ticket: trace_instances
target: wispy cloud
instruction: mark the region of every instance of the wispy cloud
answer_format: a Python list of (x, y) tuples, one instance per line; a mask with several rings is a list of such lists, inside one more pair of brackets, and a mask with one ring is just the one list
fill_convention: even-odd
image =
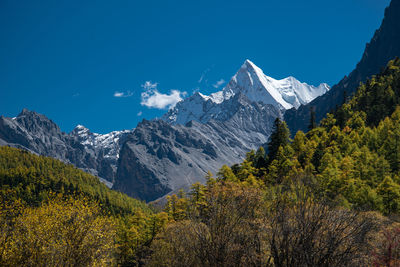
[(141, 94), (141, 105), (149, 108), (153, 108), (162, 109), (171, 108), (175, 106), (177, 102), (181, 101), (186, 94), (186, 92), (182, 92), (178, 90), (171, 90), (169, 94), (160, 93), (157, 88), (158, 83), (153, 83), (150, 81), (146, 81), (142, 86), (144, 90)]
[(205, 78), (207, 74), (210, 70), (210, 68), (207, 68), (207, 69), (203, 71), (198, 81), (198, 83), (202, 83), (202, 82)]
[(77, 97), (80, 96), (80, 93), (75, 93), (71, 96), (73, 97)]
[(223, 79), (221, 79), (214, 84), (213, 85), (214, 88), (218, 88), (225, 83), (225, 80)]
[(142, 111), (139, 111), (137, 114), (137, 116), (141, 116), (142, 115)]
[(128, 90), (129, 91), (115, 91), (113, 95), (113, 96), (118, 98), (129, 97), (133, 96), (133, 92), (132, 92)]

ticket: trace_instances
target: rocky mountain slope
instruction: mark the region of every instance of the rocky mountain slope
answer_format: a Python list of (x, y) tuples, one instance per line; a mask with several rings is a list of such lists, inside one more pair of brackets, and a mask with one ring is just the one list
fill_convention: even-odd
[(207, 123), (201, 123), (193, 120), (184, 125), (178, 124), (172, 125), (162, 120), (146, 121), (140, 122), (121, 150), (118, 165), (118, 171), (114, 188), (131, 196), (150, 201), (154, 200), (171, 192), (175, 192), (181, 188), (187, 188), (195, 182), (205, 182), (205, 176), (208, 170), (215, 174), (224, 163), (230, 165), (242, 161), (246, 153), (252, 149), (256, 149), (268, 140), (275, 118), (281, 116), (280, 110), (273, 105), (250, 101), (245, 95), (239, 93), (228, 100), (226, 104), (235, 108), (229, 109), (233, 112), (227, 116), (226, 120), (222, 121), (211, 118)]
[(55, 158), (74, 165), (109, 182), (113, 182), (116, 172), (116, 167), (119, 153), (119, 149), (129, 131), (113, 132), (106, 135), (101, 135), (92, 133), (87, 129), (82, 126), (78, 126), (69, 134), (62, 132), (58, 126), (44, 115), (25, 109), (15, 118), (0, 117), (0, 145), (7, 145), (25, 149), (36, 154), (48, 156)]
[(298, 130), (306, 131), (310, 118), (310, 108), (314, 106), (317, 121), (320, 121), (326, 114), (342, 104), (344, 99), (344, 93), (348, 96), (355, 92), (360, 82), (364, 82), (368, 78), (378, 73), (381, 69), (387, 65), (388, 61), (400, 56), (400, 0), (392, 0), (390, 6), (386, 9), (383, 21), (380, 27), (375, 33), (369, 44), (367, 44), (363, 55), (356, 67), (349, 75), (345, 77), (327, 93), (317, 98), (308, 104), (297, 109), (293, 109), (286, 111), (284, 118), (293, 134)]

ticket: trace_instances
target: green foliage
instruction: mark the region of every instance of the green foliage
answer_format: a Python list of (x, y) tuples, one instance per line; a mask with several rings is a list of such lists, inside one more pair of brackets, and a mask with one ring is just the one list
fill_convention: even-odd
[(117, 236), (116, 241), (116, 253), (117, 257), (116, 261), (119, 266), (134, 266), (143, 265), (145, 259), (151, 254), (150, 247), (151, 244), (156, 235), (164, 228), (168, 221), (168, 215), (164, 212), (162, 212), (148, 216), (141, 212), (137, 212), (136, 214), (128, 215), (117, 218), (116, 233)]
[[(145, 203), (108, 188), (95, 177), (73, 167), (51, 158), (34, 155), (22, 150), (8, 147), (0, 147), (0, 246), (0, 254), (15, 258), (1, 258), (0, 265), (12, 265), (11, 263), (26, 265), (60, 265), (71, 266), (75, 264), (80, 266), (117, 264), (123, 266), (130, 266), (140, 264), (149, 254), (149, 247), (154, 237), (164, 226), (168, 220), (167, 214), (163, 213), (155, 214)], [(74, 241), (78, 242), (76, 235), (86, 239), (81, 240), (81, 246), (85, 245), (87, 249), (96, 249), (96, 245), (102, 245), (101, 240), (96, 237), (101, 234), (107, 242), (92, 254), (85, 250), (77, 250), (75, 256), (71, 254), (75, 248), (68, 238), (76, 237)], [(89, 236), (85, 236), (81, 231), (87, 231), (81, 227), (96, 226), (98, 222), (104, 222), (99, 229), (100, 232), (88, 232)], [(64, 253), (69, 253), (72, 258), (68, 260)], [(79, 216), (83, 216), (81, 221), (76, 221)], [(105, 253), (100, 258), (96, 253)], [(70, 228), (63, 230), (71, 222)], [(57, 194), (57, 202), (53, 201)], [(35, 215), (40, 213), (40, 218)]]
[(399, 72), (400, 59), (396, 58), (395, 60), (390, 61), (384, 71), (380, 74), (373, 77), (364, 84), (359, 87), (354, 97), (350, 101), (348, 105), (344, 105), (340, 108), (340, 112), (344, 115), (345, 121), (351, 116), (351, 112), (362, 111), (366, 113), (366, 124), (369, 126), (377, 126), (382, 119), (391, 115), (399, 104), (400, 106), (400, 70)]
[(40, 206), (40, 204), (48, 199), (51, 193), (60, 193), (64, 195), (83, 195), (89, 199), (97, 201), (103, 206), (105, 210), (113, 214), (132, 213), (139, 209), (148, 213), (152, 212), (144, 202), (139, 201), (119, 192), (111, 190), (99, 181), (99, 179), (72, 166), (51, 158), (42, 156), (37, 156), (25, 151), (4, 146), (0, 148), (0, 198), (10, 201), (20, 199), (29, 206)]
[[(1, 230), (1, 236), (6, 238), (2, 239), (2, 252), (0, 256), (0, 266), (108, 266), (113, 263), (115, 230), (114, 224), (111, 218), (102, 215), (100, 208), (97, 204), (82, 198), (64, 198), (60, 196), (51, 196), (48, 202), (39, 207), (21, 207), (20, 214), (13, 218), (4, 216), (7, 209), (3, 206), (0, 210), (1, 225), (9, 225)], [(15, 209), (15, 205), (11, 207)]]
[(400, 207), (400, 185), (397, 185), (399, 184), (393, 182), (393, 181), (390, 177), (386, 177), (378, 187), (377, 192), (382, 198), (384, 209), (385, 210), (383, 210), (385, 214), (389, 214), (393, 212), (398, 212), (398, 211)]
[(364, 210), (377, 210), (385, 214), (399, 213), (400, 175), (400, 59), (395, 59), (389, 63), (387, 68), (379, 75), (375, 76), (360, 87), (355, 96), (336, 110), (335, 114), (328, 114), (318, 127), (311, 121), (312, 126), (307, 134), (298, 131), (292, 142), (289, 138), (289, 132), (285, 123), (277, 119), (268, 146), (268, 156), (261, 155), (262, 151), (249, 153), (243, 163), (232, 166), (231, 170), (225, 165), (221, 170), (218, 175), (225, 180), (244, 184), (246, 180), (259, 181), (251, 184), (258, 185), (264, 188), (278, 188), (282, 186), (289, 188), (291, 183), (299, 177), (306, 175), (310, 176), (319, 184), (312, 190), (315, 195), (319, 195), (334, 204)]
[(281, 119), (277, 118), (274, 123), (273, 131), (270, 137), (270, 141), (268, 143), (268, 163), (271, 163), (275, 158), (281, 146), (284, 147), (289, 143), (289, 139), (290, 133), (288, 128), (285, 122), (280, 120)]

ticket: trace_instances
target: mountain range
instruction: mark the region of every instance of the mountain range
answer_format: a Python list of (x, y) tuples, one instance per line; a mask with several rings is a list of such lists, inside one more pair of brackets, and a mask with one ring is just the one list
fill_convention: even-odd
[(291, 76), (281, 80), (277, 80), (264, 74), (262, 70), (249, 60), (246, 60), (224, 89), (207, 96), (198, 92), (178, 103), (164, 115), (162, 119), (171, 124), (185, 124), (192, 120), (205, 123), (212, 119), (223, 121), (233, 114), (232, 107), (227, 106), (230, 102), (226, 101), (232, 97), (240, 93), (246, 96), (250, 101), (273, 105), (282, 111), (292, 108), (297, 108), (301, 105), (307, 104), (315, 98), (329, 91), (330, 87), (325, 83), (321, 84), (317, 87), (303, 83)]
[(231, 165), (242, 161), (248, 151), (258, 148), (267, 142), (273, 127), (273, 123), (276, 118), (284, 118), (293, 133), (299, 130), (306, 130), (310, 120), (310, 110), (313, 106), (318, 121), (326, 114), (342, 104), (356, 89), (359, 84), (378, 72), (392, 59), (400, 55), (400, 0), (393, 0), (385, 12), (384, 20), (365, 50), (361, 60), (353, 71), (336, 85), (331, 88), (325, 83), (315, 86), (309, 85), (290, 77), (279, 80), (268, 76), (250, 60), (246, 60), (239, 70), (222, 90), (207, 96), (198, 92), (178, 103), (160, 119), (142, 120), (135, 129), (101, 134), (93, 133), (82, 125), (78, 125), (71, 133), (65, 133), (52, 121), (43, 115), (24, 109), (16, 118), (0, 117), (0, 145), (6, 145), (25, 149), (36, 154), (50, 156), (74, 165), (97, 176), (110, 187), (145, 201), (152, 201), (174, 192), (182, 188), (186, 189), (195, 182), (205, 182), (205, 176), (208, 171), (216, 173), (223, 164)]
[(99, 177), (110, 187), (146, 201), (151, 201), (182, 188), (186, 189), (195, 182), (205, 182), (205, 176), (209, 170), (215, 174), (224, 163), (230, 165), (242, 161), (248, 151), (259, 147), (267, 142), (272, 129), (273, 122), (277, 117), (282, 118), (285, 109), (305, 104), (329, 90), (329, 86), (325, 84), (314, 87), (290, 77), (278, 81), (265, 75), (262, 70), (247, 59), (224, 89), (209, 96), (197, 93), (183, 100), (165, 114), (161, 120), (143, 121), (133, 130), (117, 131), (106, 134), (93, 133), (82, 125), (78, 125), (70, 134), (63, 133), (57, 125), (43, 115), (25, 109), (15, 118), (0, 117), (0, 144), (13, 146), (26, 149), (34, 153), (53, 157), (72, 164)]

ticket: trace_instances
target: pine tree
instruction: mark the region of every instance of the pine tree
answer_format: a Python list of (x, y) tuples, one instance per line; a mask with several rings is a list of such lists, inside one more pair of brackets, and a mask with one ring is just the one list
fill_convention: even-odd
[(268, 143), (268, 164), (269, 164), (275, 159), (277, 154), (280, 147), (285, 147), (289, 142), (290, 133), (288, 128), (285, 122), (280, 120), (281, 119), (277, 118), (274, 123), (273, 131), (270, 137), (270, 139)]
[(255, 156), (254, 165), (258, 169), (263, 167), (266, 166), (267, 161), (266, 163), (265, 151), (263, 147), (260, 147), (257, 151)]
[(223, 180), (234, 182), (237, 182), (238, 180), (238, 179), (233, 172), (231, 168), (226, 165), (223, 165), (219, 171), (218, 171), (217, 175), (218, 179)]
[(311, 130), (315, 128), (316, 128), (317, 124), (316, 126), (316, 115), (314, 107), (310, 107), (310, 123), (308, 127), (309, 130)]
[(342, 104), (345, 104), (347, 101), (347, 92), (348, 91), (344, 90), (343, 95), (343, 100)]
[(400, 207), (400, 186), (396, 183), (388, 176), (382, 182), (378, 187), (377, 189), (377, 193), (381, 196), (383, 200), (384, 210), (384, 214), (389, 214), (393, 212), (398, 212)]

